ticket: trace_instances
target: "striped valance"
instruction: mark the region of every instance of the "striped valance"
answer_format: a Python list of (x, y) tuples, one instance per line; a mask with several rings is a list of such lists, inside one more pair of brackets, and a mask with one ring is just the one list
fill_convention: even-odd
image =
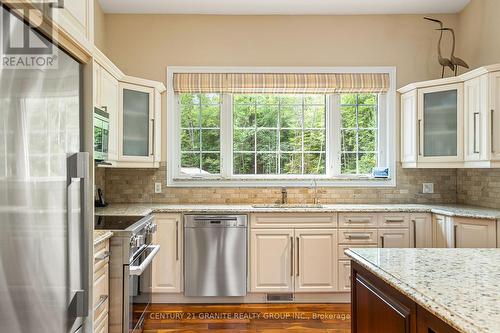
[(367, 92), (378, 93), (387, 92), (390, 82), (388, 73), (297, 73), (296, 74), (286, 73), (175, 73), (173, 81), (173, 88), (175, 92), (185, 93), (297, 93), (318, 94), (348, 92)]

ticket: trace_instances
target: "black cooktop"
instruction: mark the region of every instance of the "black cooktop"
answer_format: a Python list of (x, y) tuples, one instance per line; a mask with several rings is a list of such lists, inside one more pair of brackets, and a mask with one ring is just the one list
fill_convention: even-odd
[(134, 224), (143, 218), (143, 216), (95, 216), (95, 230), (125, 230), (130, 226)]

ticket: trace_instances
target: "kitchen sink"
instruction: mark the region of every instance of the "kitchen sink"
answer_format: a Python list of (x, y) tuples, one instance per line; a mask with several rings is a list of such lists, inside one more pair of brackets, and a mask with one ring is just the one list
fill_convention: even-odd
[(321, 208), (324, 206), (321, 204), (253, 204), (252, 207), (255, 208)]

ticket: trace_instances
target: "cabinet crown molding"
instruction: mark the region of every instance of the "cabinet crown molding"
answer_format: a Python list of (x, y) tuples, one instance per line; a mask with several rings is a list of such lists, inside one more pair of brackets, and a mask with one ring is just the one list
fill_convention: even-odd
[(397, 90), (400, 94), (403, 94), (420, 88), (424, 88), (436, 86), (452, 84), (457, 83), (462, 83), (466, 81), (480, 76), (491, 72), (500, 71), (500, 64), (492, 64), (494, 65), (483, 66), (470, 71), (458, 76), (432, 80), (423, 81), (419, 82), (411, 83), (402, 87)]

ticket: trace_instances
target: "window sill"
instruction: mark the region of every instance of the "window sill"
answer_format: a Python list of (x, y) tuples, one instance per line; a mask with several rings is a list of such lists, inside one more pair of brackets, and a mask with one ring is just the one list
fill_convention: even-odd
[(345, 178), (341, 177), (335, 178), (323, 178), (319, 177), (306, 179), (302, 178), (285, 178), (281, 179), (271, 178), (267, 179), (263, 178), (252, 178), (250, 177), (226, 179), (222, 178), (208, 178), (204, 179), (187, 177), (179, 177), (168, 179), (167, 186), (172, 187), (314, 187), (314, 180), (318, 187), (396, 187), (396, 182), (394, 178), (390, 178), (384, 179), (368, 177)]

